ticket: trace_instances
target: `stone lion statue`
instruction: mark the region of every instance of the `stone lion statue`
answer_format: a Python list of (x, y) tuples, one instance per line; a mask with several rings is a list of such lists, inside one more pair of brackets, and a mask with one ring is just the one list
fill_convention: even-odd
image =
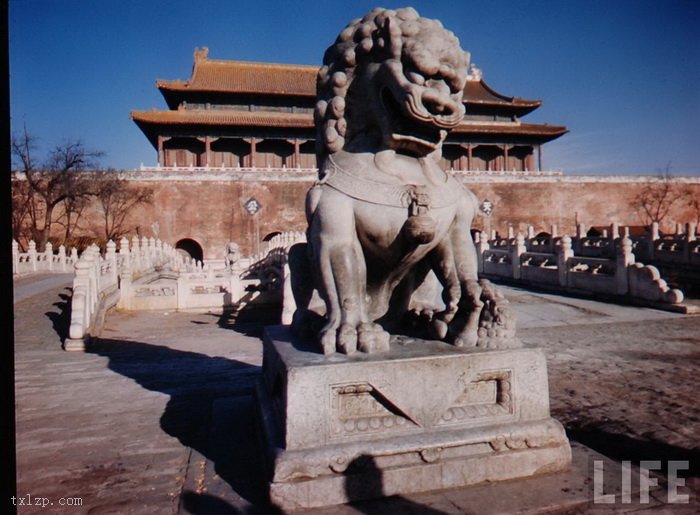
[(240, 247), (237, 243), (232, 241), (227, 244), (225, 260), (225, 264), (228, 269), (233, 272), (235, 270), (239, 267), (240, 255)]
[[(411, 295), (432, 271), (440, 283), (443, 309), (431, 312), (428, 323), (433, 338), (448, 340), (457, 346), (475, 346), (479, 341), (479, 328), (485, 336), (483, 284), (478, 282), (476, 254), (469, 230), (478, 205), (475, 196), (438, 166), (441, 148), (448, 131), (460, 123), (464, 115), (463, 95), (470, 55), (461, 49), (458, 39), (435, 20), (421, 18), (413, 8), (390, 10), (378, 8), (347, 26), (327, 51), (318, 75), (315, 114), (319, 179), (307, 194), (306, 209), (308, 224), (305, 258), (292, 269), (292, 285), (297, 306), (292, 327), (300, 331), (309, 322), (309, 302), (316, 287), (326, 307), (323, 325), (316, 330), (322, 353), (380, 352), (389, 348), (389, 329), (399, 327), (411, 307)], [(504, 303), (486, 302), (498, 316), (486, 317), (487, 323), (509, 318), (503, 316)], [(497, 299), (489, 285), (489, 299)], [(290, 254), (290, 267), (297, 260)], [(509, 334), (510, 326), (498, 335)]]

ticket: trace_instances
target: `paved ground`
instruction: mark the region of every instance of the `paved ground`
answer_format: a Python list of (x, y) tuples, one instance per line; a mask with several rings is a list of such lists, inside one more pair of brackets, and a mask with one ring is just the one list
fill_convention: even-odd
[[(245, 313), (237, 319), (219, 313), (117, 313), (108, 315), (101, 340), (86, 354), (61, 351), (61, 338), (66, 336), (69, 291), (59, 279), (43, 280), (34, 276), (16, 282), (15, 311), (18, 480), (18, 495), (26, 501), (19, 513), (269, 513), (261, 485), (250, 394), (261, 365), (260, 323), (245, 323)], [(543, 346), (548, 357), (553, 415), (564, 423), (572, 439), (616, 460), (688, 459), (691, 469), (686, 481), (691, 490), (690, 504), (663, 506), (665, 493), (655, 492), (646, 510), (700, 513), (700, 441), (700, 409), (697, 398), (700, 357), (700, 318), (528, 292), (511, 288), (507, 293), (519, 314), (521, 339), (529, 346)], [(512, 510), (512, 498), (522, 510), (548, 505), (547, 496), (557, 492), (559, 507), (579, 512), (560, 498), (591, 486), (567, 476), (494, 490), (491, 486), (366, 503), (315, 511), (319, 513), (497, 513)], [(588, 468), (594, 454), (576, 443), (577, 467)], [(54, 506), (28, 506), (28, 497), (48, 499)]]
[(15, 281), (14, 298), (15, 303), (20, 302), (28, 298), (48, 290), (52, 290), (58, 287), (63, 287), (71, 283), (74, 273), (58, 273), (56, 274), (42, 274), (28, 275), (20, 279)]

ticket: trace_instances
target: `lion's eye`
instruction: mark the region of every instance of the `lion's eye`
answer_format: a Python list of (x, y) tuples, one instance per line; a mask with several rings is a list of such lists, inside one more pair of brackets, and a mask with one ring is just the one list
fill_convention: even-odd
[(425, 78), (420, 74), (416, 72), (410, 71), (407, 75), (410, 80), (416, 84), (420, 85), (424, 85), (425, 81)]

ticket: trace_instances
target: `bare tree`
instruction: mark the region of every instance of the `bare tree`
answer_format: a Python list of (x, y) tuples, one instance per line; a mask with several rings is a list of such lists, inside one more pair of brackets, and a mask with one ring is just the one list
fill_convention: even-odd
[(695, 218), (694, 221), (696, 224), (700, 224), (700, 195), (695, 194), (689, 187), (685, 192), (685, 195), (688, 200), (688, 205), (690, 208), (692, 214)]
[(89, 178), (83, 171), (94, 168), (101, 153), (87, 150), (80, 141), (68, 142), (58, 145), (50, 151), (45, 162), (37, 164), (34, 160), (35, 141), (25, 127), (24, 132), (12, 138), (11, 147), (15, 168), (19, 174), (23, 174), (32, 193), (28, 198), (26, 205), (30, 222), (31, 237), (36, 241), (39, 250), (43, 250), (49, 238), (56, 207), (67, 200), (90, 196), (91, 192), (89, 186)]
[(128, 215), (136, 206), (153, 203), (153, 190), (149, 188), (142, 188), (129, 184), (127, 180), (121, 177), (114, 171), (102, 171), (97, 173), (96, 178), (95, 194), (98, 208), (102, 216), (105, 239), (115, 241), (131, 230), (126, 223)]
[(92, 190), (74, 196), (66, 197), (61, 204), (63, 209), (60, 217), (56, 219), (56, 222), (64, 227), (64, 234), (63, 239), (66, 243), (71, 241), (75, 230), (79, 227), (79, 222), (83, 213), (91, 203), (92, 197), (94, 195)]
[(654, 222), (661, 224), (667, 217), (674, 206), (683, 202), (686, 198), (686, 192), (675, 182), (671, 172), (671, 163), (669, 162), (664, 169), (659, 171), (658, 180), (647, 184), (633, 200), (633, 206), (637, 211), (642, 222), (648, 225)]
[(11, 180), (12, 220), (12, 237), (19, 242), (20, 246), (26, 250), (23, 240), (27, 239), (27, 223), (31, 212), (33, 212), (33, 191), (29, 186), (27, 181), (13, 176)]

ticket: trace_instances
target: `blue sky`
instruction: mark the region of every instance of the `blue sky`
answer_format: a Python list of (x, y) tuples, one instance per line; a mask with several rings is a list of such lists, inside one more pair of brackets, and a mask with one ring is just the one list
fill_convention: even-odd
[[(570, 133), (544, 147), (544, 167), (572, 174), (653, 174), (671, 162), (671, 172), (680, 175), (700, 175), (699, 129), (700, 111), (700, 3), (696, 0), (461, 0), (423, 0), (410, 2), (423, 16), (439, 19), (456, 34), (492, 88), (506, 95), (542, 99), (544, 105), (524, 120), (568, 126)], [(88, 148), (104, 151), (103, 166), (128, 169), (156, 163), (156, 152), (129, 117), (130, 110), (165, 109), (165, 102), (155, 87), (155, 79), (186, 79), (190, 76), (194, 47), (208, 46), (210, 58), (310, 64), (319, 64), (325, 49), (350, 20), (363, 15), (375, 6), (400, 7), (404, 3), (316, 1), (156, 0), (9, 0), (11, 115), (13, 132), (26, 126), (44, 148), (67, 140), (81, 139)]]

